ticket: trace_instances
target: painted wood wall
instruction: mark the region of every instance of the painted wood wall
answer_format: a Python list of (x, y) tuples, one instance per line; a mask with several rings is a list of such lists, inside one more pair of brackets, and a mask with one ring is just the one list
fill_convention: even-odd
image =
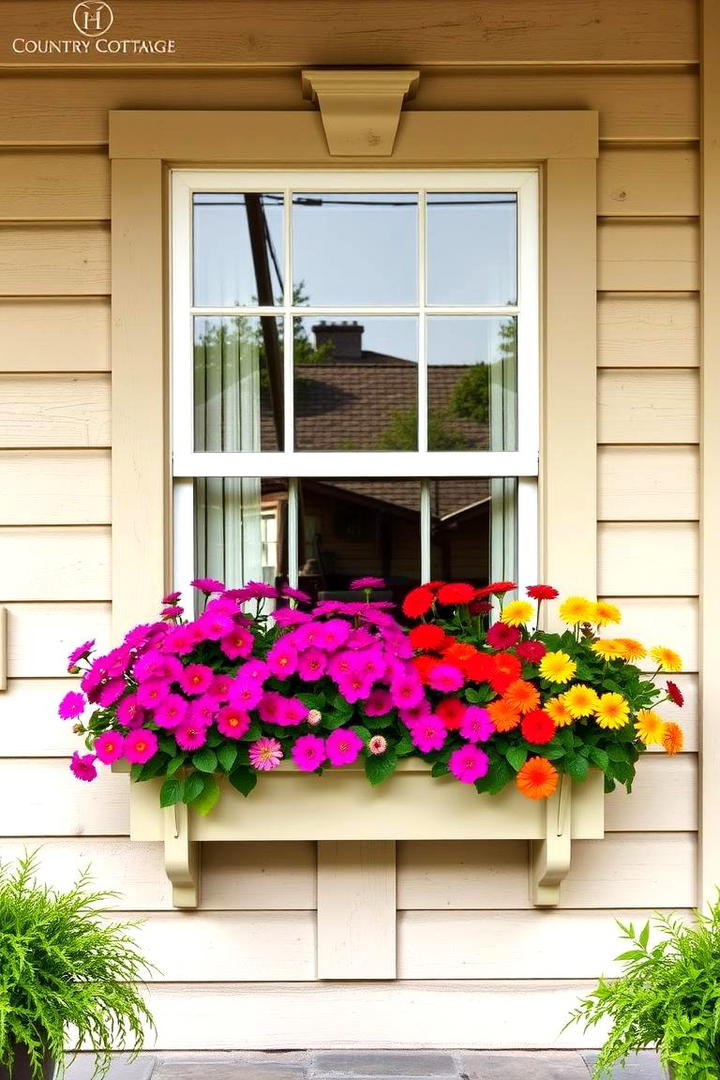
[[(9, 683), (0, 705), (0, 858), (43, 840), (42, 860), (51, 879), (64, 883), (89, 860), (101, 884), (123, 893), (117, 908), (147, 917), (139, 938), (160, 971), (150, 993), (163, 1048), (351, 1046), (590, 1046), (599, 1036), (560, 1031), (573, 1000), (601, 971), (612, 972), (618, 913), (640, 921), (654, 907), (688, 909), (696, 902), (699, 408), (698, 395), (698, 13), (695, 0), (509, 0), (478, 16), (478, 5), (422, 0), (242, 4), (126, 0), (113, 6), (137, 32), (184, 39), (186, 62), (47, 68), (0, 54), (0, 597), (9, 614)], [(108, 108), (302, 109), (300, 64), (420, 64), (423, 76), (411, 109), (592, 108), (600, 112), (598, 369), (599, 589), (623, 605), (626, 633), (677, 647), (685, 658), (687, 752), (673, 760), (651, 754), (641, 763), (634, 795), (609, 797), (607, 839), (577, 843), (560, 911), (540, 913), (528, 907), (525, 843), (400, 843), (398, 860), (399, 980), (380, 984), (318, 982), (314, 976), (316, 852), (313, 843), (206, 847), (202, 907), (196, 914), (172, 911), (158, 847), (129, 843), (126, 778), (110, 775), (85, 788), (66, 769), (74, 738), (55, 717), (56, 700), (72, 683), (62, 676), (67, 649), (89, 636), (108, 644), (110, 581), (109, 169), (106, 154)], [(10, 22), (24, 18), (30, 5), (4, 0)], [(42, 0), (32, 5), (38, 18), (58, 5)], [(373, 935), (372, 910), (366, 911), (366, 933)]]

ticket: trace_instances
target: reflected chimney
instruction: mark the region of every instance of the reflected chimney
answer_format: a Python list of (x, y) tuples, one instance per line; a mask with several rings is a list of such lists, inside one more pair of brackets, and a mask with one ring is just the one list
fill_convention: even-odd
[(338, 362), (360, 362), (362, 358), (362, 339), (364, 327), (356, 321), (327, 322), (323, 321), (311, 327), (315, 337), (315, 348), (320, 349), (324, 344), (331, 343), (333, 350), (333, 359)]

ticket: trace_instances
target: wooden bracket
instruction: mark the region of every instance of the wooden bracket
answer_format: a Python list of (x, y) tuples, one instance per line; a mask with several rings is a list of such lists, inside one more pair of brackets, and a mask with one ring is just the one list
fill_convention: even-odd
[(364, 70), (341, 69), (337, 70), (307, 70), (302, 72), (303, 96), (319, 104), (330, 156), (388, 157), (392, 154), (399, 123), (403, 100), (414, 95), (419, 79), (419, 72), (415, 70)]
[(199, 842), (190, 840), (188, 807), (184, 804), (180, 803), (164, 808), (163, 815), (165, 868), (167, 875), (172, 885), (172, 898), (174, 907), (188, 909), (197, 908), (199, 900)]
[(546, 832), (544, 840), (531, 840), (530, 865), (530, 899), (535, 907), (553, 907), (558, 905), (560, 897), (560, 885), (569, 872), (571, 861), (572, 789), (570, 777), (564, 775), (555, 794), (545, 802)]

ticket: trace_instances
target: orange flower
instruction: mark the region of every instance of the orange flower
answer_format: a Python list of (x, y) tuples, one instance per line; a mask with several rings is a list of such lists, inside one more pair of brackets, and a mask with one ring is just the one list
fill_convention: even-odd
[(443, 654), (447, 659), (452, 660), (461, 664), (477, 653), (478, 651), (476, 647), (470, 643), (464, 642), (455, 642), (443, 650)]
[(504, 693), (504, 699), (509, 705), (521, 713), (527, 713), (537, 708), (540, 701), (540, 696), (535, 686), (531, 683), (522, 679), (518, 679), (510, 683)]
[(497, 731), (502, 732), (509, 731), (515, 728), (520, 724), (521, 718), (521, 714), (506, 701), (502, 698), (490, 703), (487, 707), (488, 712), (493, 723)]
[(544, 709), (553, 720), (557, 728), (569, 726), (574, 722), (574, 718), (568, 710), (562, 696), (559, 696), (546, 701), (544, 705)]
[(665, 729), (662, 740), (662, 744), (665, 750), (670, 756), (681, 752), (684, 744), (684, 739), (682, 730), (675, 722), (666, 722)]
[(431, 672), (440, 662), (436, 657), (425, 655), (414, 656), (412, 662), (416, 669), (422, 683), (427, 684)]
[(517, 786), (521, 793), (530, 799), (544, 799), (553, 794), (557, 787), (558, 781), (558, 774), (556, 768), (544, 757), (531, 757), (526, 761), (517, 774), (515, 780)]

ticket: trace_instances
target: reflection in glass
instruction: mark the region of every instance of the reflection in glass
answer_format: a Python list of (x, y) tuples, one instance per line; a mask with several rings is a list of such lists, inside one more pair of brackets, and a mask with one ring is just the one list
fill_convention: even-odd
[(418, 390), (417, 321), (415, 317), (367, 317), (362, 320), (295, 318), (294, 328), (295, 448), (300, 451), (407, 451), (417, 449), (417, 394)]
[(492, 580), (516, 580), (517, 566), (517, 528), (516, 523), (517, 483), (516, 479), (431, 478), (428, 482), (431, 519), (431, 575), (433, 579), (466, 581), (478, 587), (486, 585)]
[(195, 193), (193, 197), (193, 259), (194, 305), (204, 307), (273, 306), (282, 302), (283, 288), (282, 272), (283, 260), (283, 196), (279, 194), (264, 194), (225, 192)]
[(319, 307), (407, 305), (417, 303), (417, 195), (401, 193), (370, 194), (354, 193), (293, 194), (292, 230), (293, 240), (293, 278), (296, 288), (296, 303)]
[(229, 316), (212, 318), (196, 317), (194, 331), (194, 392), (195, 450), (201, 452), (242, 452), (275, 451), (283, 447), (283, 361), (282, 320), (270, 316), (260, 317)]
[(430, 305), (467, 306), (487, 305), (502, 306), (517, 303), (517, 198), (515, 194), (482, 192), (465, 194), (447, 193), (427, 194), (427, 297)]
[(316, 597), (330, 599), (351, 598), (348, 592), (351, 580), (366, 575), (381, 576), (386, 582), (389, 590), (379, 598), (399, 600), (420, 581), (420, 482), (416, 480), (379, 479), (355, 479), (301, 480), (300, 485), (300, 587)]
[(197, 478), (194, 483), (195, 505), (195, 572), (197, 576), (218, 578), (229, 587), (239, 587), (251, 580), (277, 585), (287, 582), (288, 537), (287, 532), (288, 482), (279, 479), (238, 478)]
[(427, 319), (428, 377), (428, 449), (439, 451), (516, 450), (517, 375), (517, 321), (515, 317), (461, 316), (456, 317), (434, 316)]

